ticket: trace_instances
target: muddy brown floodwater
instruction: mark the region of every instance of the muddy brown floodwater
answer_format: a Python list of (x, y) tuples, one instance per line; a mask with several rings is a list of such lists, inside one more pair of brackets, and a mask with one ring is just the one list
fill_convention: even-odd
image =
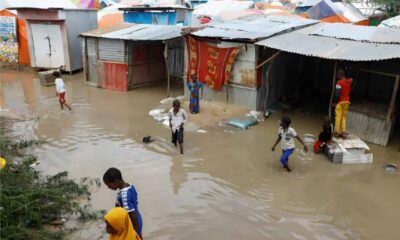
[[(192, 239), (363, 239), (400, 239), (400, 173), (384, 173), (383, 166), (388, 163), (400, 164), (399, 136), (386, 148), (370, 145), (374, 155), (374, 164), (346, 165), (332, 164), (323, 156), (303, 153), (298, 149), (291, 159), (292, 173), (284, 172), (278, 160), (280, 151), (271, 152), (270, 148), (275, 140), (278, 126), (279, 113), (247, 131), (218, 125), (218, 121), (242, 114), (247, 110), (216, 104), (202, 104), (202, 113), (190, 118), (195, 125), (208, 132), (202, 133), (188, 130), (185, 134), (185, 152), (183, 156), (170, 144), (170, 131), (147, 114), (151, 109), (163, 107), (159, 101), (165, 97), (165, 87), (146, 87), (127, 92), (118, 92), (85, 86), (82, 74), (66, 75), (67, 101), (72, 102), (73, 112), (60, 110), (53, 86), (49, 87), (41, 86), (36, 74), (27, 68), (17, 71), (13, 68), (1, 68), (1, 95), (2, 115), (26, 119), (14, 125), (14, 131), (30, 138), (38, 138), (48, 142), (35, 150), (41, 162), (36, 168), (49, 174), (67, 170), (74, 179), (85, 176), (101, 178), (105, 170), (112, 166), (120, 168), (125, 179), (135, 185), (139, 194), (139, 205), (144, 221), (144, 239)], [(293, 127), (301, 134), (310, 133), (317, 134), (320, 129), (320, 117), (293, 113)], [(66, 239), (107, 239), (103, 221), (81, 225), (80, 230)], [(114, 205), (115, 193), (103, 185), (93, 189), (92, 209), (109, 209)], [(144, 135), (151, 135), (156, 141), (148, 145), (141, 144)], [(174, 95), (182, 95), (180, 91), (175, 91)]]

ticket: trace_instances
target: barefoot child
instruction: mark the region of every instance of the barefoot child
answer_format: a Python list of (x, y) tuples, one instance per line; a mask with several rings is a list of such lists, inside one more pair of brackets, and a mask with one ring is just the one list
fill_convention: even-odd
[(277, 144), (282, 140), (281, 147), (282, 145), (282, 154), (280, 158), (280, 160), (284, 168), (289, 172), (291, 172), (291, 170), (288, 164), (289, 158), (289, 157), (293, 152), (295, 148), (294, 138), (296, 138), (299, 142), (303, 144), (304, 148), (304, 151), (307, 152), (308, 150), (307, 146), (305, 145), (294, 129), (290, 127), (291, 121), (292, 120), (288, 117), (285, 116), (281, 118), (280, 123), (280, 127), (278, 131), (278, 137), (276, 142), (272, 148), (272, 151), (274, 151)]
[(184, 124), (187, 120), (187, 115), (185, 111), (185, 110), (180, 107), (180, 101), (176, 99), (176, 100), (173, 101), (173, 108), (168, 112), (170, 129), (171, 129), (172, 133), (172, 143), (176, 146), (177, 146), (177, 142), (179, 143), (180, 151), (181, 154), (183, 154), (183, 149), (184, 127), (183, 129)]
[(114, 207), (105, 215), (104, 219), (106, 223), (106, 230), (109, 235), (109, 240), (139, 240), (141, 239), (133, 228), (132, 225), (128, 212), (123, 208), (119, 207)]
[(110, 189), (114, 190), (118, 190), (117, 196), (117, 200), (115, 206), (124, 208), (129, 216), (132, 223), (134, 229), (142, 239), (142, 219), (138, 207), (137, 193), (134, 186), (127, 183), (123, 180), (121, 172), (115, 168), (109, 168), (103, 176), (103, 181)]
[(57, 79), (55, 79), (56, 91), (56, 96), (60, 97), (59, 98), (59, 102), (62, 110), (64, 105), (70, 110), (72, 110), (72, 108), (66, 103), (65, 98), (65, 92), (66, 92), (65, 88), (65, 84), (62, 78), (61, 79), (61, 75), (58, 71), (54, 71), (56, 72), (53, 72), (53, 76)]

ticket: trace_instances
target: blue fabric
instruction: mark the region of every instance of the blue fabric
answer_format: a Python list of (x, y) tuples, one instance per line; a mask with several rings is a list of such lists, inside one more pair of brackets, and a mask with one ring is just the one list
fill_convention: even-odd
[(200, 92), (199, 92), (202, 85), (201, 83), (197, 82), (197, 86), (195, 87), (191, 82), (188, 84), (188, 88), (190, 92), (190, 103), (189, 108), (191, 113), (198, 113), (200, 110), (199, 98)]
[(137, 213), (138, 219), (138, 233), (141, 237), (142, 235), (142, 218), (140, 213), (138, 207), (137, 193), (133, 185), (130, 185), (130, 186), (120, 190), (118, 193), (116, 206), (125, 208), (128, 213), (134, 211)]
[(280, 160), (283, 165), (284, 166), (288, 166), (289, 156), (294, 152), (294, 148), (290, 149), (287, 149), (282, 151), (282, 156), (281, 154)]

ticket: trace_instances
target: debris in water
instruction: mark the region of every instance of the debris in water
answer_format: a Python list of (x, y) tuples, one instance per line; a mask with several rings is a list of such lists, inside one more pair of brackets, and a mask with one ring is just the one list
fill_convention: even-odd
[(155, 141), (150, 137), (152, 136), (148, 135), (144, 137), (143, 138), (143, 143), (149, 143)]
[(386, 172), (396, 172), (397, 170), (397, 165), (395, 164), (390, 163), (392, 164), (387, 164), (384, 168)]
[(168, 98), (163, 99), (159, 102), (162, 104), (172, 104), (172, 103), (175, 98), (170, 97)]
[(37, 161), (33, 163), (29, 166), (33, 167), (40, 164), (40, 161)]
[(258, 120), (253, 117), (246, 116), (242, 116), (242, 117), (230, 119), (226, 121), (225, 122), (226, 125), (228, 125), (236, 127), (243, 129), (247, 129), (251, 126), (258, 124)]
[(150, 111), (149, 114), (151, 116), (158, 122), (161, 122), (168, 118), (167, 114), (165, 113), (165, 109), (154, 109)]
[(205, 130), (199, 129), (197, 130), (196, 131), (196, 132), (201, 133), (207, 133), (207, 131)]

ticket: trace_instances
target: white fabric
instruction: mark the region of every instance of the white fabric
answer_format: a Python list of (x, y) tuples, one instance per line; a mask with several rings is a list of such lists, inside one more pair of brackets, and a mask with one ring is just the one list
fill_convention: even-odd
[(64, 81), (60, 78), (56, 78), (55, 81), (56, 89), (57, 93), (61, 93), (65, 92), (65, 85)]
[(172, 108), (168, 113), (169, 117), (170, 122), (171, 120), (172, 128), (172, 132), (174, 132), (177, 130), (179, 130), (181, 124), (186, 122), (187, 120), (187, 115), (184, 109), (180, 108), (177, 114), (175, 115)]
[(281, 126), (278, 131), (278, 134), (281, 138), (281, 145), (283, 150), (291, 149), (295, 148), (294, 138), (298, 136), (297, 135), (296, 131), (292, 128), (290, 127), (286, 130), (284, 130)]

